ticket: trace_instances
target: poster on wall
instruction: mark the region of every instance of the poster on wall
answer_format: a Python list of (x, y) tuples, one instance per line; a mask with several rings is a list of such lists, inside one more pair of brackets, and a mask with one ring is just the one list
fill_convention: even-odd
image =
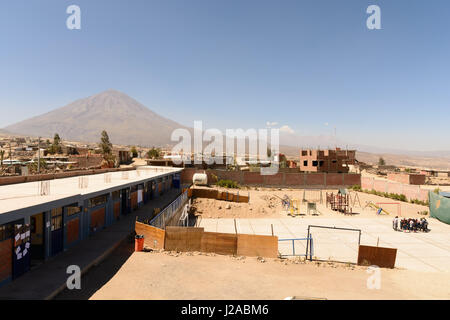
[(15, 224), (14, 237), (13, 260), (13, 279), (17, 278), (26, 272), (30, 269), (31, 256), (30, 229), (30, 224)]
[(143, 190), (141, 189), (138, 190), (138, 195), (137, 200), (138, 204), (142, 202), (143, 200)]

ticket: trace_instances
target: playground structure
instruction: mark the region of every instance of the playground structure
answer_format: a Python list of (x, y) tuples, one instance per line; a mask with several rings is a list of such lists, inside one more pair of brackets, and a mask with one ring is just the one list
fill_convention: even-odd
[(306, 200), (304, 191), (303, 196), (304, 197), (301, 201), (298, 199), (292, 198), (285, 194), (283, 198), (276, 195), (274, 195), (281, 200), (283, 209), (288, 213), (286, 214), (293, 217), (305, 214), (301, 214), (301, 204), (306, 203), (307, 207), (306, 215), (318, 215), (321, 213), (317, 209), (316, 203), (318, 202), (322, 203), (322, 193), (320, 189), (320, 199), (315, 200)]
[(302, 203), (318, 203), (323, 204), (323, 193), (321, 189), (315, 190), (308, 190), (308, 191), (305, 189), (304, 188), (303, 193)]
[(378, 216), (379, 215), (383, 213), (388, 214), (386, 215), (391, 215), (391, 213), (381, 206), (392, 205), (396, 205), (397, 207), (397, 216), (402, 216), (401, 213), (401, 204), (398, 202), (380, 202), (374, 203), (371, 201), (367, 201), (365, 207), (363, 208), (371, 208), (377, 211)]
[(352, 209), (350, 205), (350, 196), (348, 192), (345, 191), (347, 190), (340, 189), (335, 195), (332, 191), (332, 193), (326, 193), (326, 203), (327, 209), (329, 205), (330, 207), (333, 211), (337, 211), (346, 214), (352, 214)]
[[(359, 196), (357, 192), (348, 192), (349, 194), (350, 199), (350, 203), (352, 207), (357, 207), (362, 208), (362, 207)], [(353, 195), (353, 201), (352, 198), (352, 193)]]

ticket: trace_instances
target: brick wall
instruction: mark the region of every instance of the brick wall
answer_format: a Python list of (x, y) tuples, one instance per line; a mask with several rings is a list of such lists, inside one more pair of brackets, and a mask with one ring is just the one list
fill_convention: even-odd
[(331, 173), (330, 173), (326, 175), (326, 185), (331, 186), (340, 186), (344, 184), (343, 174)]
[(325, 185), (325, 174), (323, 173), (313, 173), (309, 174), (305, 174), (305, 185), (310, 186), (316, 186)]
[(12, 245), (13, 247), (12, 239), (6, 239), (8, 240), (1, 241), (0, 244), (0, 283), (3, 281), (8, 279), (12, 277)]
[(293, 173), (286, 173), (285, 176), (285, 184), (289, 186), (302, 185), (304, 185), (305, 174)]
[(349, 186), (357, 185), (361, 185), (361, 175), (357, 174), (345, 174), (343, 175), (344, 179), (344, 185)]
[(268, 175), (264, 176), (264, 184), (267, 185), (283, 185), (284, 179), (284, 173), (278, 173), (274, 175)]
[[(229, 179), (237, 182), (242, 185), (260, 185), (275, 186), (306, 187), (329, 187), (344, 186), (361, 185), (361, 174), (337, 173), (317, 173), (285, 172), (281, 171), (274, 175), (262, 175), (258, 172), (238, 171), (230, 171), (210, 169), (206, 171), (209, 184), (215, 182), (213, 176), (217, 176), (218, 180), (225, 179)], [(195, 173), (204, 173), (206, 170), (202, 170), (193, 168), (185, 168), (181, 174), (181, 179), (182, 183), (192, 183), (192, 178)]]
[(244, 172), (243, 184), (247, 185), (248, 184), (264, 184), (264, 176), (257, 172)]
[(413, 185), (421, 185), (425, 184), (426, 180), (426, 176), (421, 174), (412, 174), (411, 176), (410, 174), (410, 179), (409, 183)]
[(69, 161), (72, 162), (77, 162), (76, 166), (80, 168), (98, 167), (100, 166), (103, 159), (102, 155), (93, 154), (88, 156), (84, 155), (75, 155), (69, 156)]

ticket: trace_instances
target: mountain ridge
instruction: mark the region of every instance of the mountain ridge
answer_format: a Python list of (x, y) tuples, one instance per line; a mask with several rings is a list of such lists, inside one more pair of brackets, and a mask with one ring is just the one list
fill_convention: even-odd
[(8, 126), (3, 129), (11, 133), (38, 136), (52, 137), (56, 132), (64, 139), (76, 141), (94, 142), (99, 141), (102, 130), (106, 130), (114, 144), (151, 146), (156, 145), (166, 145), (171, 143), (170, 138), (172, 131), (178, 128), (188, 128), (178, 123), (157, 114), (129, 96), (117, 90), (110, 89), (101, 93), (77, 100), (64, 106), (48, 112), (16, 123)]

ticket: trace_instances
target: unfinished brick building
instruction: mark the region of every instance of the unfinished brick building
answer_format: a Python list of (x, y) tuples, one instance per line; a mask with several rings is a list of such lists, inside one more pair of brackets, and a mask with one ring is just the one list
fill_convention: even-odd
[(300, 171), (309, 172), (319, 172), (342, 173), (346, 173), (350, 170), (347, 165), (351, 165), (355, 164), (355, 160), (356, 150), (341, 150), (339, 147), (334, 150), (306, 149), (307, 150), (300, 149), (300, 158), (299, 167)]

